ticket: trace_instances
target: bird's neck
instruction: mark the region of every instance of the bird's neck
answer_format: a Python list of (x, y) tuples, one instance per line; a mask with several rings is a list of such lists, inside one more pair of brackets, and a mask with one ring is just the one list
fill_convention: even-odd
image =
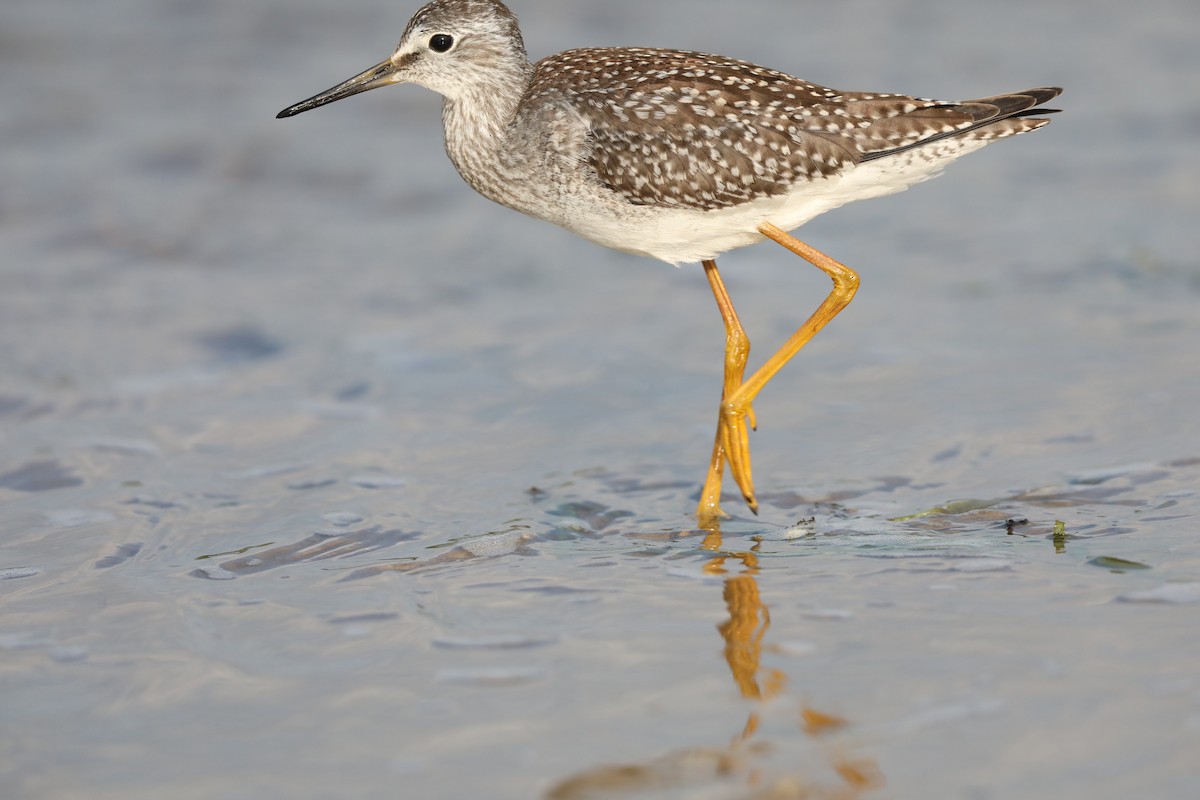
[(494, 172), (501, 167), (502, 156), (513, 149), (509, 146), (510, 127), (517, 113), (520, 102), (533, 77), (533, 67), (523, 57), (520, 62), (509, 65), (503, 71), (498, 70), (453, 96), (446, 96), (443, 107), (443, 121), (446, 151), (461, 175), (473, 186), (487, 196), (492, 196), (478, 181), (482, 173)]

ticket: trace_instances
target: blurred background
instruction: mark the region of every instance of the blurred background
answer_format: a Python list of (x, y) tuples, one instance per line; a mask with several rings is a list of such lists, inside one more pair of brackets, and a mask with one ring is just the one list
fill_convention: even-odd
[[(761, 395), (752, 443), (763, 515), (751, 520), (732, 496), (723, 541), (696, 531), (691, 516), (711, 446), (725, 335), (702, 273), (607, 251), (475, 196), (442, 153), (438, 96), (416, 87), (389, 87), (286, 121), (275, 113), (386, 58), (417, 5), (373, 2), (9, 2), (0, 14), (0, 518), (0, 772), (15, 797), (708, 796), (1068, 797), (1189, 796), (1200, 729), (1197, 508), (1200, 305), (1200, 11), (1193, 2), (673, 2), (513, 0), (532, 59), (582, 45), (651, 45), (727, 53), (831, 86), (961, 100), (1046, 84), (1066, 87), (1051, 126), (965, 158), (934, 182), (818, 217), (798, 235), (861, 272), (860, 295)], [(727, 254), (721, 268), (759, 358), (772, 351), (826, 295), (828, 279), (772, 244)]]

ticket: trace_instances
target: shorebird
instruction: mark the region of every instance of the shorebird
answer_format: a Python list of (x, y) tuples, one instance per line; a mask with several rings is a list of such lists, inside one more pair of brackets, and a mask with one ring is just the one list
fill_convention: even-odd
[[(778, 370), (853, 299), (860, 279), (853, 270), (788, 234), (815, 216), (852, 201), (891, 194), (938, 175), (947, 164), (996, 140), (1038, 129), (1054, 109), (1037, 108), (1062, 92), (1059, 88), (1038, 88), (961, 102), (935, 100), (890, 93), (838, 91), (734, 58), (688, 51), (626, 47), (573, 49), (530, 63), (516, 17), (500, 0), (434, 0), (415, 12), (393, 53), (379, 64), (278, 114), (286, 118), (371, 89), (402, 83), (418, 84), (443, 95), (444, 148), (468, 185), (495, 202), (562, 227), (603, 246), (678, 264), (701, 262), (726, 329), (724, 376), (715, 441), (697, 511), (701, 525), (721, 518), (721, 486), (726, 463), (749, 508), (757, 514), (747, 431), (756, 424), (752, 402)], [(715, 265), (721, 253), (770, 239), (827, 273), (834, 283), (831, 292), (811, 316), (748, 378), (744, 378), (750, 344)]]

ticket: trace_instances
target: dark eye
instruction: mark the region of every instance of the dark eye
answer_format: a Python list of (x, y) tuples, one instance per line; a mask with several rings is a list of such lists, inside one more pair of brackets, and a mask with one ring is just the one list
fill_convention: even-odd
[(436, 34), (431, 37), (429, 44), (430, 49), (439, 53), (445, 53), (453, 46), (454, 40), (452, 36), (445, 34)]

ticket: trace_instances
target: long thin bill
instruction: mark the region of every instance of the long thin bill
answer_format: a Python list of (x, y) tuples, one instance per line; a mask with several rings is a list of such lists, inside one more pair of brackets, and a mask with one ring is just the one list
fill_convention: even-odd
[(380, 63), (340, 84), (279, 112), (276, 118), (284, 118), (293, 116), (359, 93), (391, 84), (395, 82), (396, 66), (389, 60)]

